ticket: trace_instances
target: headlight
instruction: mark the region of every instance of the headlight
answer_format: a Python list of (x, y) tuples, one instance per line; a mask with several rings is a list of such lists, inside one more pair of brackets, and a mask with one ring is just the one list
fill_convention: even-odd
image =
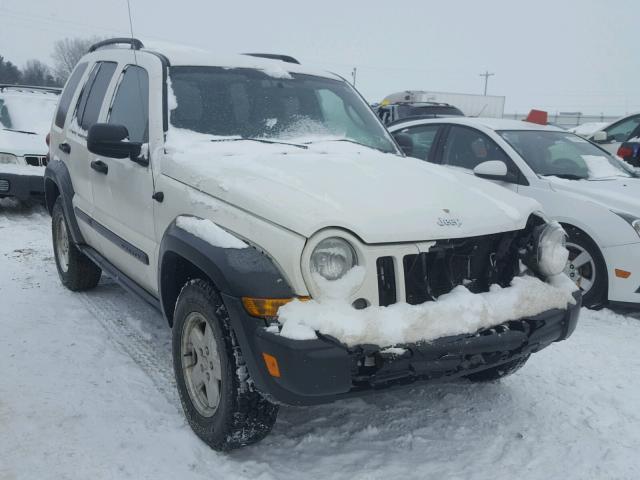
[(631, 215), (624, 213), (612, 211), (614, 213), (629, 223), (638, 235), (640, 236), (640, 219), (632, 215)]
[(331, 237), (321, 241), (315, 248), (312, 253), (310, 259), (310, 268), (312, 273), (316, 273), (325, 279), (331, 281), (337, 280), (341, 278), (358, 263), (356, 252), (349, 242), (339, 237)]
[(569, 253), (566, 247), (566, 233), (559, 223), (553, 222), (547, 224), (539, 235), (537, 249), (537, 269), (539, 273), (547, 277), (559, 274), (564, 270), (567, 262)]
[(0, 164), (19, 164), (18, 157), (15, 155), (7, 153), (0, 153)]

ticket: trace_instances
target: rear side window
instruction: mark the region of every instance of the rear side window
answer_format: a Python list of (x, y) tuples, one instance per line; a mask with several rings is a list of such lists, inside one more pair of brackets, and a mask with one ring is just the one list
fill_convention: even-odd
[(79, 82), (87, 67), (87, 63), (86, 62), (77, 65), (70, 77), (60, 98), (55, 118), (55, 125), (61, 128), (63, 128), (71, 101), (78, 86)]
[(101, 62), (94, 67), (86, 83), (78, 103), (76, 115), (78, 123), (83, 130), (89, 130), (90, 127), (97, 122), (100, 110), (108, 87), (115, 71), (117, 64), (114, 62)]
[(148, 140), (148, 105), (149, 95), (148, 84), (149, 84), (147, 71), (142, 68), (137, 66), (129, 65), (124, 71), (121, 80), (114, 97), (110, 112), (108, 123), (113, 124), (119, 124), (127, 127), (130, 141), (146, 143)]

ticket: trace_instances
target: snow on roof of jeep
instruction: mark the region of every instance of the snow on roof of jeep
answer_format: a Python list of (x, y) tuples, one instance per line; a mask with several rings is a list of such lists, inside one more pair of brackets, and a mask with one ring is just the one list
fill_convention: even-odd
[(171, 43), (153, 41), (149, 42), (145, 41), (142, 51), (150, 51), (160, 53), (168, 59), (171, 65), (180, 66), (214, 66), (226, 68), (251, 68), (261, 70), (272, 76), (287, 78), (289, 72), (312, 75), (331, 79), (342, 80), (338, 75), (322, 70), (309, 68), (299, 64), (264, 58), (256, 57), (245, 54), (225, 54), (215, 53), (201, 48)]

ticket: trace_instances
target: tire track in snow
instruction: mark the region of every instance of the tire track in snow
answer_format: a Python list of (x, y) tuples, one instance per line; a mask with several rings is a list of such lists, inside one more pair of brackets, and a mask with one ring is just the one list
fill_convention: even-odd
[[(146, 373), (160, 393), (172, 404), (180, 409), (180, 403), (176, 389), (170, 349), (157, 338), (157, 332), (150, 333), (145, 331), (152, 326), (148, 320), (157, 320), (160, 315), (151, 308), (129, 294), (113, 283), (101, 283), (94, 291), (81, 293), (79, 296), (86, 307), (106, 331), (111, 342), (123, 351)], [(170, 338), (170, 329), (164, 325), (164, 335)], [(139, 327), (134, 326), (137, 316), (136, 314), (140, 314)]]

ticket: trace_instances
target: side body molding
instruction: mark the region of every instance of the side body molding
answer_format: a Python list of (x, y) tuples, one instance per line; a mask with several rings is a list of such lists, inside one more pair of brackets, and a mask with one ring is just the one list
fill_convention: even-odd
[(50, 214), (51, 214), (58, 195), (62, 198), (62, 204), (66, 218), (67, 218), (73, 241), (77, 244), (85, 244), (84, 239), (80, 231), (74, 211), (73, 206), (73, 200), (75, 193), (69, 172), (66, 165), (62, 161), (53, 159), (47, 166), (44, 175), (45, 197), (46, 207)]
[(159, 256), (158, 282), (163, 313), (171, 325), (173, 318), (173, 306), (182, 286), (174, 279), (184, 277), (184, 272), (179, 271), (181, 258), (186, 260), (209, 277), (219, 291), (223, 294), (237, 298), (244, 296), (263, 298), (289, 298), (294, 296), (292, 289), (271, 259), (267, 255), (252, 247), (239, 249), (214, 246), (202, 239), (176, 226), (175, 221), (167, 229), (161, 242)]

